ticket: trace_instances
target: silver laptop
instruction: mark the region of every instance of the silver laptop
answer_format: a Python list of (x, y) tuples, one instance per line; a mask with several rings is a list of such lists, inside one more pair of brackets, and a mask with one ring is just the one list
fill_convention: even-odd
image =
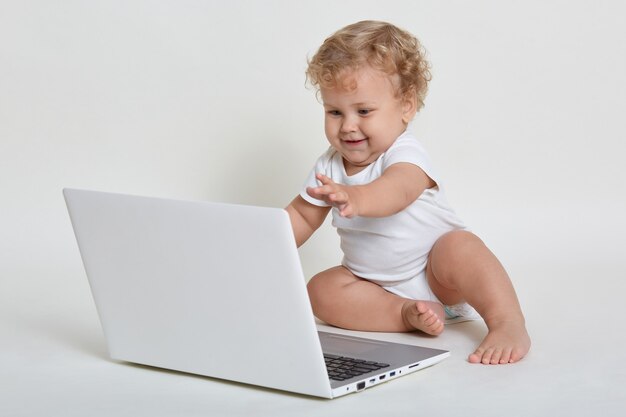
[(203, 202), (191, 202), (70, 189), (65, 189), (64, 194), (80, 251), (107, 343), (110, 356), (114, 359), (321, 397), (332, 398), (359, 391), (408, 374), (437, 363), (449, 355), (447, 351), (409, 345), (365, 339), (318, 331), (307, 294), (305, 280), (288, 215), (283, 209)]

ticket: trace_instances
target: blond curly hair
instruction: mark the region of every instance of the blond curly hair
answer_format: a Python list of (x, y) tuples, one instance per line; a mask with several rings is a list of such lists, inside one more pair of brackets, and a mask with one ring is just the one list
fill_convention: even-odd
[(416, 38), (412, 34), (389, 23), (378, 21), (362, 21), (344, 27), (326, 39), (313, 57), (309, 60), (306, 75), (310, 84), (317, 88), (334, 88), (341, 84), (346, 71), (351, 72), (357, 70), (366, 64), (391, 76), (398, 75), (399, 81), (397, 93), (399, 97), (406, 97), (414, 94), (417, 100), (417, 110), (423, 107), (429, 81), (431, 80), (430, 65), (425, 57), (425, 50)]

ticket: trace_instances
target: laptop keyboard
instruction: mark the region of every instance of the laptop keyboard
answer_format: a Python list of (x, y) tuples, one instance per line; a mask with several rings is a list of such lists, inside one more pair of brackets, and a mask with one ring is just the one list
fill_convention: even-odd
[(388, 364), (339, 356), (338, 355), (324, 354), (327, 369), (330, 380), (342, 381), (370, 372), (385, 368), (391, 366)]

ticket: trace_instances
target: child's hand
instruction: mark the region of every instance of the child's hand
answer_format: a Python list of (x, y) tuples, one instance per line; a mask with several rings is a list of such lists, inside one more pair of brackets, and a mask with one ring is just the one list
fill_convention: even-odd
[(350, 218), (357, 216), (358, 212), (356, 202), (353, 193), (355, 188), (335, 183), (328, 177), (322, 174), (316, 174), (316, 179), (321, 182), (322, 185), (318, 187), (307, 187), (307, 193), (314, 198), (323, 201), (339, 210), (339, 214), (343, 217)]

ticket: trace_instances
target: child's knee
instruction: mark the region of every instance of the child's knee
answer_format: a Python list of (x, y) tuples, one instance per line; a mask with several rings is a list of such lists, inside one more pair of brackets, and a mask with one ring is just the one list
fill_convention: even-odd
[(483, 242), (477, 236), (470, 232), (462, 230), (458, 230), (449, 232), (443, 235), (437, 240), (430, 253), (428, 263), (429, 263), (427, 272), (432, 287), (432, 279), (434, 278), (445, 287), (450, 288), (456, 288), (453, 282), (455, 277), (458, 277), (459, 272), (467, 270), (468, 266), (474, 263), (485, 246)]
[(433, 247), (434, 256), (441, 255), (446, 258), (448, 262), (453, 261), (456, 259), (464, 260), (467, 255), (471, 255), (477, 248), (485, 246), (482, 240), (472, 233), (464, 230), (454, 230), (443, 235), (438, 239)]
[(308, 293), (311, 303), (315, 305), (318, 300), (322, 298), (321, 296), (323, 292), (323, 285), (321, 285), (321, 280), (319, 280), (317, 275), (312, 277), (307, 284), (307, 289)]
[(325, 303), (328, 303), (329, 297), (330, 288), (326, 271), (313, 276), (310, 280), (307, 285), (307, 289), (310, 301), (313, 308), (314, 312), (319, 312), (323, 308)]
[(314, 312), (318, 312), (322, 309), (327, 308), (332, 308), (333, 303), (337, 301), (337, 296), (345, 286), (353, 282), (358, 279), (349, 274), (343, 267), (336, 267), (319, 273), (311, 278), (307, 285), (307, 290)]

